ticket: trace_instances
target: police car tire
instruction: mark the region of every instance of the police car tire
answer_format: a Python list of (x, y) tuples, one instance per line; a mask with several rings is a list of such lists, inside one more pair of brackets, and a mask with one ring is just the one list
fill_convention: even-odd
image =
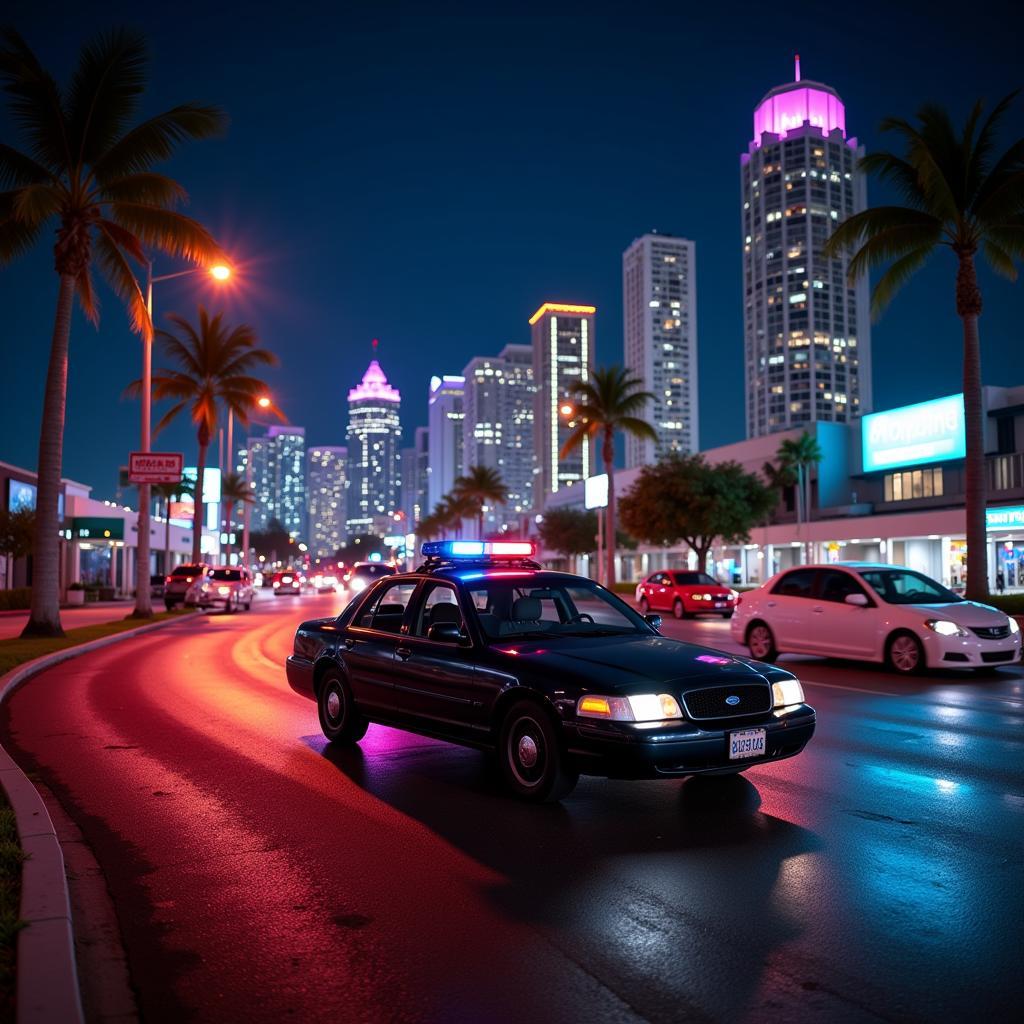
[(567, 765), (556, 727), (543, 707), (532, 701), (525, 700), (515, 703), (506, 713), (499, 730), (497, 755), (501, 774), (506, 787), (515, 795), (531, 802), (556, 802), (568, 795), (578, 782), (579, 772)]
[(356, 709), (348, 685), (341, 672), (336, 669), (329, 669), (320, 682), (317, 699), (318, 714), (322, 731), (329, 742), (341, 745), (355, 743), (365, 735), (369, 723)]

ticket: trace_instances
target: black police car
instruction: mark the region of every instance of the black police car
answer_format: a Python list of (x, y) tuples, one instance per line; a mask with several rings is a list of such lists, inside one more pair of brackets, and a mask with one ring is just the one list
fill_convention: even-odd
[(560, 799), (571, 791), (580, 773), (629, 778), (735, 774), (755, 765), (799, 754), (814, 732), (816, 712), (805, 703), (800, 681), (783, 669), (661, 636), (659, 615), (641, 616), (614, 594), (585, 577), (545, 570), (532, 559), (533, 543), (520, 541), (445, 541), (423, 544), (424, 564), (414, 572), (385, 577), (356, 597), (339, 617), (307, 621), (298, 628), (287, 666), (288, 683), (298, 693), (317, 702), (322, 730), (332, 743), (355, 743), (374, 722), (496, 752), (505, 782), (518, 795), (537, 801)]

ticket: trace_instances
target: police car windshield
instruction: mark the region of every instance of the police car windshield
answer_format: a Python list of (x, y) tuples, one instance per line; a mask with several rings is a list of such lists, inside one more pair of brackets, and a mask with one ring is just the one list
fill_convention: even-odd
[(643, 618), (617, 597), (588, 580), (563, 578), (525, 571), (518, 577), (513, 571), (505, 575), (499, 570), (493, 575), (482, 572), (479, 580), (467, 581), (466, 587), (483, 633), (490, 640), (543, 638), (553, 640), (569, 637), (647, 635), (653, 631)]

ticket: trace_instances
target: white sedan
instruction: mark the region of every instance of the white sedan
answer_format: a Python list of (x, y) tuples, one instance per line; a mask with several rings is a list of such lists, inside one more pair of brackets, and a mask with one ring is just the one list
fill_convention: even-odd
[(755, 590), (742, 594), (730, 623), (732, 638), (748, 647), (753, 658), (772, 662), (782, 652), (808, 654), (883, 662), (899, 673), (910, 674), (924, 668), (981, 669), (1020, 661), (1022, 639), (1016, 620), (989, 606), (965, 600), (923, 574), (900, 566), (854, 562), (794, 568), (778, 574)]

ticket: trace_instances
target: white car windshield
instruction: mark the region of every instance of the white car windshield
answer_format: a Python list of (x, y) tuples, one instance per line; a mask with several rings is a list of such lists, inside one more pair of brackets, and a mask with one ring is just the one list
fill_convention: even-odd
[(883, 601), (892, 604), (908, 605), (915, 604), (958, 603), (963, 600), (940, 584), (921, 574), (911, 570), (895, 569), (862, 570), (859, 575), (867, 582)]

